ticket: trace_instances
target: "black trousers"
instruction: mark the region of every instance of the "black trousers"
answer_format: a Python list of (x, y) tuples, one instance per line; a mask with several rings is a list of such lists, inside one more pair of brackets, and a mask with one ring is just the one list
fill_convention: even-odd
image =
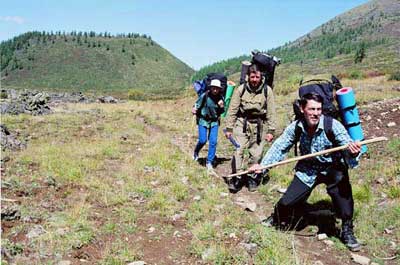
[(282, 197), (275, 206), (274, 215), (274, 222), (281, 224), (292, 225), (307, 213), (306, 202), (314, 188), (318, 185), (322, 183), (326, 184), (327, 193), (330, 195), (336, 214), (343, 220), (350, 220), (353, 218), (354, 204), (351, 185), (349, 181), (348, 168), (340, 165), (328, 169), (328, 174), (325, 176), (321, 174), (317, 176), (316, 183), (311, 188), (303, 183), (300, 179), (295, 176), (287, 189), (286, 193)]

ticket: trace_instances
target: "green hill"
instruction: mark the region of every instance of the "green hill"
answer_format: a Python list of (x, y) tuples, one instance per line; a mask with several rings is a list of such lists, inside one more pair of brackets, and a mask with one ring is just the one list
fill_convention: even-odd
[[(282, 65), (277, 68), (276, 77), (278, 91), (287, 89), (280, 87), (279, 81), (298, 80), (302, 74), (307, 75), (335, 74), (342, 76), (357, 78), (370, 75), (389, 74), (400, 70), (400, 55), (399, 51), (400, 41), (400, 2), (396, 0), (375, 0), (359, 6), (334, 18), (307, 34), (294, 41), (266, 52), (282, 58)], [(233, 79), (238, 78), (237, 72), (240, 71), (240, 60), (249, 59), (249, 56), (240, 56), (219, 62), (201, 69), (194, 78), (200, 77), (205, 71), (223, 71), (229, 75), (233, 75)]]
[(148, 36), (130, 33), (112, 36), (108, 33), (99, 34), (92, 32), (72, 32), (68, 34), (57, 32), (28, 32), (12, 39), (1, 43), (1, 59), (2, 88), (29, 88), (53, 90), (86, 91), (117, 93), (122, 93), (128, 90), (138, 92), (167, 94), (176, 92), (184, 87), (193, 73), (192, 69), (159, 45)]

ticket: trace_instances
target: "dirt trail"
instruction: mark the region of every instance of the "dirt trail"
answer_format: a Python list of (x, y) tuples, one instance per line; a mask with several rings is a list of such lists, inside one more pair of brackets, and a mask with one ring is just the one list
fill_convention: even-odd
[[(400, 124), (400, 98), (387, 100), (366, 105), (359, 108), (360, 118), (363, 123), (364, 134), (366, 139), (378, 136), (385, 136), (390, 138), (399, 137), (398, 127)], [(293, 234), (293, 247), (297, 254), (301, 260), (313, 263), (318, 261), (325, 265), (344, 264), (353, 264), (350, 251), (340, 251), (329, 244), (335, 244), (331, 241), (318, 241), (316, 232), (308, 232), (306, 228), (300, 231), (291, 231), (285, 232)], [(257, 206), (254, 212), (249, 212), (253, 217), (254, 222), (258, 223), (265, 218), (270, 215), (273, 210), (273, 205), (265, 199), (263, 195), (257, 191), (255, 192), (250, 192), (244, 187), (241, 191), (235, 194), (231, 194), (231, 198), (233, 202), (242, 201), (246, 203), (256, 203)], [(219, 145), (217, 149), (218, 164), (215, 170), (221, 177), (230, 174), (230, 158), (232, 154), (229, 153), (228, 142), (221, 134), (219, 137)], [(197, 134), (192, 127), (192, 132), (185, 136), (173, 136), (172, 143), (179, 147), (185, 153), (192, 157), (193, 149), (197, 140)], [(369, 252), (368, 254), (364, 247), (358, 254), (363, 256), (372, 257)], [(207, 146), (202, 150), (202, 154), (207, 154)], [(384, 264), (395, 264), (396, 261), (388, 261)], [(272, 186), (269, 192), (278, 192)], [(239, 205), (237, 210), (244, 210)]]

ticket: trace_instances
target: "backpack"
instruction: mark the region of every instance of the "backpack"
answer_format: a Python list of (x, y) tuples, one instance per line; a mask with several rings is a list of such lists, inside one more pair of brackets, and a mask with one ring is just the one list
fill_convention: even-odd
[[(339, 120), (339, 111), (335, 106), (333, 102), (334, 100), (333, 91), (342, 88), (340, 81), (333, 75), (331, 77), (331, 81), (327, 80), (319, 79), (314, 79), (306, 81), (305, 82), (301, 81), (299, 89), (299, 98), (309, 93), (315, 93), (319, 95), (323, 98), (323, 108), (322, 113), (324, 116), (324, 131), (327, 136), (329, 141), (335, 146), (339, 146), (335, 138), (332, 128), (333, 120), (334, 118)], [(294, 143), (295, 147), (294, 152), (297, 157), (297, 143), (300, 139), (302, 131), (298, 124), (303, 117), (300, 108), (300, 101), (298, 98), (293, 104), (293, 109), (295, 116), (295, 120), (297, 120), (295, 130), (295, 139)]]
[(273, 88), (273, 84), (274, 78), (275, 67), (280, 64), (280, 59), (274, 56), (270, 55), (269, 54), (257, 51), (253, 51), (252, 54), (252, 58), (251, 63), (257, 65), (265, 78), (265, 82), (272, 88)]
[[(305, 82), (301, 81), (300, 86), (298, 90), (299, 94), (299, 98), (300, 98), (309, 93), (315, 93), (319, 95), (323, 98), (323, 107), (322, 114), (325, 116), (330, 116), (336, 119), (340, 118), (339, 117), (339, 112), (333, 103), (334, 101), (333, 91), (342, 88), (340, 81), (332, 74), (331, 81), (322, 79), (314, 79), (306, 81)], [(295, 120), (300, 120), (303, 116), (300, 109), (300, 99), (296, 99), (293, 104), (293, 111), (295, 116)]]
[(193, 82), (193, 87), (198, 96), (199, 96), (208, 91), (209, 91), (211, 82), (212, 80), (217, 79), (221, 82), (222, 89), (220, 90), (220, 94), (224, 97), (226, 92), (227, 86), (227, 78), (224, 74), (220, 73), (208, 73), (205, 78), (201, 80), (197, 80)]

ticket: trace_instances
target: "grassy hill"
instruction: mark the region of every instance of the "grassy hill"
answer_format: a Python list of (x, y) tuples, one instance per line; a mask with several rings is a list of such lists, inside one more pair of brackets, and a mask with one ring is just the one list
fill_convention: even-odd
[[(373, 75), (391, 74), (400, 68), (400, 2), (396, 0), (379, 0), (366, 3), (340, 15), (330, 20), (309, 33), (294, 41), (268, 51), (269, 53), (282, 58), (282, 64), (276, 71), (276, 87), (278, 92), (287, 93), (292, 83), (296, 83), (300, 80), (302, 75), (336, 74), (342, 77), (360, 78)], [(238, 79), (237, 73), (240, 69), (240, 62), (244, 59), (249, 59), (249, 56), (240, 56), (215, 63), (200, 70), (194, 79), (199, 77), (207, 71), (223, 71), (228, 74), (234, 79)]]
[(29, 88), (55, 90), (90, 91), (122, 93), (128, 90), (135, 90), (134, 94), (147, 93), (160, 93), (164, 95), (175, 92), (183, 88), (193, 72), (191, 68), (175, 57), (146, 35), (132, 34), (112, 36), (107, 33), (102, 34), (75, 32), (68, 33), (29, 32), (1, 43), (2, 65), (1, 63), (2, 88)]

